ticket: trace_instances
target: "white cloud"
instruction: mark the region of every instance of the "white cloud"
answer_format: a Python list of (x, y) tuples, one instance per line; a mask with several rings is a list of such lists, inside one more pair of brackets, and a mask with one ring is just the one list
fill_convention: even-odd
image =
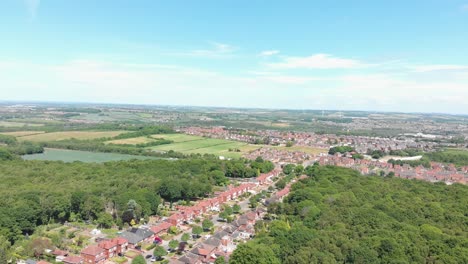
[(36, 17), (40, 4), (40, 0), (24, 0), (24, 3), (27, 9), (29, 15), (31, 19), (34, 19)]
[(266, 57), (278, 54), (281, 52), (278, 50), (266, 50), (261, 52), (260, 51), (259, 56)]
[(266, 64), (270, 67), (278, 69), (335, 69), (347, 69), (360, 68), (364, 67), (369, 66), (357, 60), (334, 57), (328, 54), (316, 54), (311, 56), (305, 57), (286, 57), (282, 62)]
[(458, 65), (441, 64), (437, 65), (421, 65), (409, 67), (412, 69), (416, 72), (423, 72), (442, 71), (453, 71), (464, 70), (468, 70), (468, 66), (462, 65)]
[(317, 81), (322, 80), (321, 78), (307, 77), (295, 76), (280, 75), (276, 76), (266, 76), (261, 79), (265, 80), (270, 81), (278, 83), (287, 84), (304, 84), (311, 81)]
[(298, 75), (289, 75), (273, 71), (269, 72), (253, 72), (238, 76), (234, 76), (215, 71), (161, 64), (143, 64), (125, 61), (118, 62), (106, 60), (85, 60), (81, 59), (55, 64), (43, 64), (21, 61), (0, 61), (0, 94), (6, 95), (1, 99), (10, 100), (75, 101), (90, 102), (183, 105), (197, 105), (309, 109), (332, 109), (406, 111), (467, 113), (468, 105), (468, 76), (463, 72), (446, 72), (421, 78), (420, 74), (409, 72), (405, 74), (364, 74), (340, 75), (322, 77)]
[(225, 58), (232, 57), (237, 48), (231, 45), (222, 43), (214, 42), (210, 42), (211, 49), (196, 49), (187, 51), (179, 52), (169, 52), (168, 55), (183, 56), (190, 57), (213, 58)]

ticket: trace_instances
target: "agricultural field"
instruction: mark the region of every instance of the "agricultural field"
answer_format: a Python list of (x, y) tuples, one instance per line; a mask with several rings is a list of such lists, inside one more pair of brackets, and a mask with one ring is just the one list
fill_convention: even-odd
[(74, 138), (83, 140), (86, 139), (93, 139), (107, 137), (114, 137), (118, 135), (127, 132), (125, 131), (66, 131), (62, 132), (55, 132), (38, 134), (18, 137), (19, 140), (23, 140), (39, 142), (44, 141), (55, 141)]
[(94, 162), (99, 163), (103, 162), (123, 160), (138, 159), (160, 159), (160, 158), (148, 156), (142, 156), (122, 154), (112, 153), (103, 153), (84, 151), (71, 150), (53, 149), (47, 149), (43, 152), (45, 153), (27, 155), (23, 155), (22, 158), (25, 160), (48, 160), (55, 161), (72, 162), (76, 161), (87, 162)]
[(43, 126), (43, 124), (25, 123), (20, 122), (16, 122), (0, 121), (0, 126), (7, 127), (16, 127), (33, 126)]
[(13, 136), (16, 137), (20, 137), (39, 134), (45, 133), (45, 131), (16, 131), (14, 132), (4, 132), (0, 133), (0, 134)]
[[(253, 145), (241, 142), (219, 139), (206, 138), (202, 137), (182, 134), (165, 134), (163, 135), (153, 135), (154, 138), (162, 138), (175, 141), (174, 143), (150, 147), (150, 149), (157, 151), (167, 151), (171, 150), (187, 154), (193, 153), (210, 154), (232, 158), (236, 158), (240, 157), (244, 154), (259, 148), (262, 146), (258, 145)], [(240, 152), (229, 151), (229, 149), (239, 149)]]
[(118, 139), (104, 142), (107, 144), (126, 144), (130, 145), (143, 144), (148, 143), (154, 141), (146, 136), (142, 136), (142, 137), (129, 138), (123, 139)]

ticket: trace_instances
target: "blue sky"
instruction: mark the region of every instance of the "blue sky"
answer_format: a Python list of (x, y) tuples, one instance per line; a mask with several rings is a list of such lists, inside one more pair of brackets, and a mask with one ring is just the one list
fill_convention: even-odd
[(94, 0), (67, 1), (59, 0), (1, 0), (0, 5), (0, 84), (1, 100), (75, 101), (86, 102), (251, 107), (311, 109), (368, 110), (425, 112), (468, 113), (468, 1), (435, 0), (387, 1), (154, 1)]

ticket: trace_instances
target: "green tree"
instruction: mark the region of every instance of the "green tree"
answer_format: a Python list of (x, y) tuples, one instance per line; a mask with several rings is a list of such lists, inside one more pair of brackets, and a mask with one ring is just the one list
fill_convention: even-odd
[(224, 256), (219, 256), (217, 259), (216, 257), (215, 264), (226, 264), (226, 260), (225, 260)]
[(284, 166), (283, 169), (283, 173), (287, 175), (289, 175), (294, 172), (295, 165), (293, 164), (288, 164)]
[(131, 263), (134, 264), (146, 264), (146, 262), (143, 256), (141, 255), (139, 255), (133, 259)]
[(192, 229), (192, 234), (196, 236), (194, 237), (199, 237), (202, 232), (203, 232), (203, 228), (199, 226), (194, 226)]
[(265, 245), (260, 244), (256, 244), (252, 242), (248, 242), (243, 244), (238, 245), (237, 249), (233, 252), (230, 258), (229, 264), (281, 264), (280, 260), (276, 257), (272, 249)]
[(224, 220), (226, 220), (229, 216), (229, 215), (226, 211), (222, 211), (219, 215), (219, 219), (220, 218)]
[(181, 241), (186, 242), (190, 239), (190, 235), (188, 233), (184, 233), (181, 238)]
[(171, 180), (164, 180), (159, 189), (159, 194), (165, 199), (170, 200), (170, 204), (171, 208), (173, 203), (177, 200), (182, 198), (182, 188), (180, 183), (173, 179), (169, 179)]
[(225, 205), (227, 206), (224, 206), (224, 212), (228, 213), (227, 214), (227, 215), (231, 215), (233, 214), (233, 210), (232, 207), (229, 206), (229, 205)]
[(164, 248), (164, 247), (158, 245), (158, 246), (155, 247), (153, 251), (153, 256), (158, 260), (160, 260), (163, 256), (167, 255), (167, 251)]
[(304, 171), (304, 167), (302, 165), (298, 165), (294, 168), (294, 172), (298, 175), (303, 173)]
[(2, 248), (0, 248), (0, 264), (6, 264), (8, 263), (8, 259), (6, 250)]
[(232, 208), (234, 213), (236, 214), (240, 213), (241, 209), (240, 205), (238, 204), (234, 204)]
[(174, 240), (169, 241), (169, 247), (171, 250), (175, 250), (178, 246), (179, 245), (179, 241), (172, 239)]
[(211, 220), (207, 219), (204, 219), (202, 223), (202, 228), (205, 230), (210, 230), (214, 225), (214, 224)]
[(109, 214), (105, 212), (103, 212), (98, 215), (98, 217), (97, 222), (99, 226), (100, 226), (103, 228), (111, 228), (113, 225), (114, 224), (113, 217)]

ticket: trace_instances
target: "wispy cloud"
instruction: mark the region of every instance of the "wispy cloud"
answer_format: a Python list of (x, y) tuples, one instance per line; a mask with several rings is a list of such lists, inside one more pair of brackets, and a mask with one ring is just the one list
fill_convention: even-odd
[(266, 57), (278, 54), (281, 52), (278, 50), (266, 50), (261, 52), (260, 51), (259, 56)]
[(24, 0), (24, 3), (27, 9), (29, 15), (31, 19), (34, 19), (37, 15), (38, 10), (40, 5), (40, 0)]
[(210, 42), (210, 48), (206, 49), (196, 49), (187, 51), (177, 52), (169, 52), (169, 55), (182, 56), (194, 57), (211, 58), (221, 58), (232, 57), (234, 52), (237, 50), (237, 47), (228, 44), (215, 42)]
[(416, 72), (423, 72), (442, 71), (451, 71), (468, 70), (468, 66), (464, 65), (454, 65), (444, 64), (441, 64), (437, 65), (421, 65), (409, 67), (412, 69)]
[(468, 12), (468, 4), (465, 4), (461, 6), (460, 9), (463, 11)]
[(282, 62), (266, 64), (270, 67), (278, 69), (336, 69), (347, 69), (360, 68), (370, 66), (357, 60), (334, 57), (328, 54), (316, 54), (311, 56), (305, 57), (285, 57)]

